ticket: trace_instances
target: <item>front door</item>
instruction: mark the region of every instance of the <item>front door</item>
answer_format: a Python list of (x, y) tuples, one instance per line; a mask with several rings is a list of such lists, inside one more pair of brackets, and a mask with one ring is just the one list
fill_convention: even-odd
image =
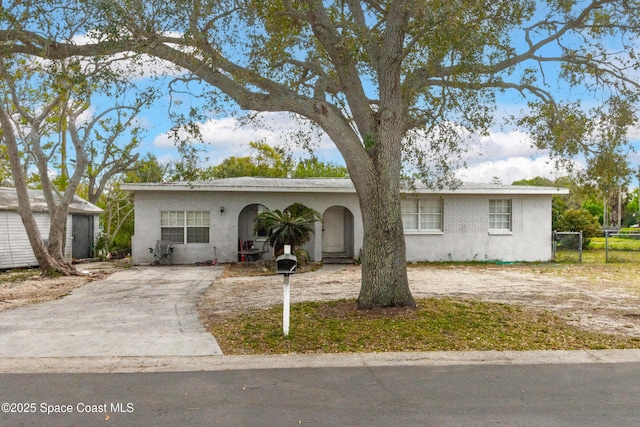
[(326, 210), (323, 217), (323, 253), (328, 254), (340, 254), (345, 253), (344, 224), (344, 207), (335, 206)]

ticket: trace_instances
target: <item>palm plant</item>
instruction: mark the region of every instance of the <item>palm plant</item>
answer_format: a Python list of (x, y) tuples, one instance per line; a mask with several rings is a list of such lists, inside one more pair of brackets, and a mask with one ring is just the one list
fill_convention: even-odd
[(313, 225), (315, 221), (320, 220), (321, 216), (318, 212), (299, 203), (295, 203), (282, 210), (265, 211), (261, 213), (256, 217), (255, 224), (255, 231), (261, 230), (266, 233), (266, 243), (273, 247), (276, 255), (282, 253), (285, 245), (290, 245), (294, 251), (300, 249), (302, 245), (310, 240), (310, 236), (314, 231)]

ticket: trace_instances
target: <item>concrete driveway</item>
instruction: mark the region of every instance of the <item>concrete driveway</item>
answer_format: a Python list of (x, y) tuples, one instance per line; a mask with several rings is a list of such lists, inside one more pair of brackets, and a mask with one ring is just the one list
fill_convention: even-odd
[(214, 337), (204, 329), (197, 312), (197, 302), (200, 295), (223, 271), (223, 267), (165, 266), (159, 267), (138, 267), (114, 273), (106, 279), (89, 283), (61, 299), (0, 312), (0, 357), (82, 357), (105, 356), (191, 356), (222, 355), (221, 351)]

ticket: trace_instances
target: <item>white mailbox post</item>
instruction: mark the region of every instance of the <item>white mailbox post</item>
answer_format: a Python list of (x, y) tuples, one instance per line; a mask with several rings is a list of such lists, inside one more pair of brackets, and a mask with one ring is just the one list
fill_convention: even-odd
[(291, 245), (284, 245), (284, 254), (276, 258), (276, 273), (283, 274), (283, 334), (288, 337), (289, 331), (290, 305), (290, 275), (295, 273), (297, 268), (297, 258), (291, 254)]

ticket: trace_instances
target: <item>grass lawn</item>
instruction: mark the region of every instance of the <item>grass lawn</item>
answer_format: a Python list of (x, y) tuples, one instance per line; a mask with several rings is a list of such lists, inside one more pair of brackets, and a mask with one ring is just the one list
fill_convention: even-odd
[[(588, 249), (583, 250), (582, 259), (583, 263), (594, 265), (605, 265), (609, 263), (631, 263), (640, 264), (640, 240), (627, 239), (621, 238), (609, 238), (608, 241), (609, 248), (608, 252), (609, 262), (606, 261), (605, 238), (603, 237), (591, 238)], [(576, 263), (579, 259), (578, 250), (559, 250), (556, 255), (556, 262), (565, 263)]]
[(572, 327), (554, 314), (503, 304), (461, 300), (450, 298), (418, 300), (418, 309), (390, 309), (367, 311), (357, 310), (355, 300), (346, 300), (327, 302), (308, 302), (292, 305), (290, 334), (285, 338), (282, 333), (282, 307), (263, 310), (253, 310), (244, 314), (219, 320), (210, 325), (213, 333), (225, 354), (322, 353), (355, 352), (502, 350), (564, 350), (587, 349), (619, 349), (640, 348), (640, 339), (595, 333)]
[[(638, 240), (627, 238), (613, 237), (609, 237), (608, 240), (609, 249), (616, 251), (640, 251), (640, 240)], [(605, 245), (606, 239), (603, 237), (599, 237), (595, 238), (592, 238), (589, 245), (590, 249), (605, 249)]]

